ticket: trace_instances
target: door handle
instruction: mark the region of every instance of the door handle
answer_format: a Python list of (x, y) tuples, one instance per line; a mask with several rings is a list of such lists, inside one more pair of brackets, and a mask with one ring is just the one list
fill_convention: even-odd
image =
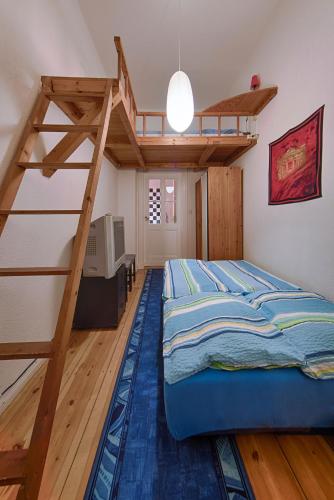
[(148, 221), (149, 219), (149, 217), (147, 216), (145, 216), (145, 221)]

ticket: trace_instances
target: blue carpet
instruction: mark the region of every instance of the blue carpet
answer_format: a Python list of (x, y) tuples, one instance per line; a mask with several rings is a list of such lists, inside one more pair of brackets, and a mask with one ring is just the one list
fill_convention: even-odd
[(197, 437), (178, 442), (169, 434), (165, 418), (163, 396), (163, 370), (161, 348), (162, 324), (162, 307), (161, 298), (163, 282), (163, 271), (157, 269), (148, 271), (117, 382), (104, 427), (85, 495), (85, 500), (166, 500), (203, 500), (224, 499), (229, 500), (254, 499), (233, 437)]

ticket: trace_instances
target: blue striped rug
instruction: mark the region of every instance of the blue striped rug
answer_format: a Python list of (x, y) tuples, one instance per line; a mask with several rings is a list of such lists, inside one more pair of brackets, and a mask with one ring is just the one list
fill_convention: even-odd
[(230, 436), (200, 437), (177, 441), (169, 434), (165, 419), (163, 397), (163, 373), (161, 347), (162, 324), (161, 299), (163, 280), (163, 271), (156, 269), (148, 271), (119, 374), (101, 437), (85, 495), (85, 500), (107, 500), (111, 499), (124, 500), (209, 500), (224, 499), (229, 500), (254, 499), (234, 438)]

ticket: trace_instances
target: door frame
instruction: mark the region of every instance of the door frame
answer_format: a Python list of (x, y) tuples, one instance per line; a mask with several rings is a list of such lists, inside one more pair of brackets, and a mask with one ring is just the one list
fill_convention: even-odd
[(202, 198), (202, 183), (201, 178), (196, 181), (195, 186), (195, 219), (196, 229), (195, 227), (196, 233), (196, 259), (203, 259), (203, 238), (202, 215), (202, 207), (203, 203)]
[(187, 253), (187, 237), (188, 215), (188, 204), (187, 181), (187, 175), (185, 171), (180, 171), (175, 169), (173, 170), (150, 170), (147, 172), (138, 172), (137, 187), (137, 225), (138, 229), (137, 236), (137, 256), (138, 268), (145, 268), (145, 260), (144, 250), (145, 226), (144, 222), (145, 212), (145, 181), (148, 176), (153, 177), (170, 176), (171, 178), (175, 176), (176, 173), (179, 178), (178, 185), (178, 189), (180, 192), (180, 198), (182, 201), (182, 205), (179, 212), (180, 216), (180, 230), (181, 240), (180, 244), (181, 256), (185, 256)]

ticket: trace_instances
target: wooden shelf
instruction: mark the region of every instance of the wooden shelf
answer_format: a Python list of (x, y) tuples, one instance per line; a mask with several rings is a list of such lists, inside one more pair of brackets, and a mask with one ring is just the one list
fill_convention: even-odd
[(275, 86), (265, 88), (247, 92), (221, 101), (205, 109), (204, 112), (219, 112), (238, 113), (244, 116), (251, 116), (258, 115), (264, 108), (276, 95), (279, 87)]

